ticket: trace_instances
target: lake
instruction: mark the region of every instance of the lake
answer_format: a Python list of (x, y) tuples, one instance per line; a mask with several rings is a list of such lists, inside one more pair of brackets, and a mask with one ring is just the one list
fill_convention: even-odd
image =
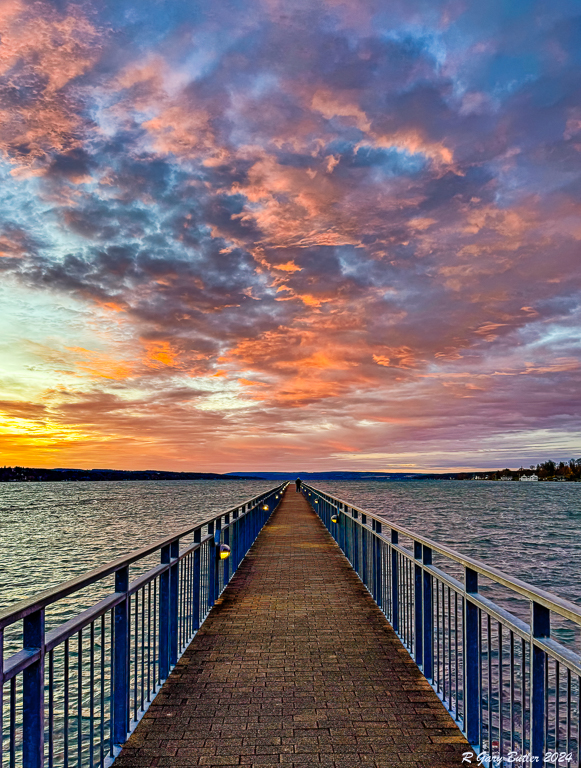
[[(0, 534), (3, 554), (0, 581), (0, 607), (4, 607), (171, 533), (236, 505), (276, 485), (273, 481), (240, 480), (204, 481), (30, 483), (0, 483)], [(581, 484), (455, 481), (378, 482), (353, 481), (318, 483), (318, 487), (353, 504), (373, 512), (551, 592), (581, 604), (581, 560), (578, 547), (581, 540)], [(111, 588), (109, 582), (78, 596), (78, 607), (84, 607)], [(55, 608), (47, 617), (49, 625), (68, 617), (75, 604)], [(567, 642), (568, 632), (561, 628), (563, 641)]]

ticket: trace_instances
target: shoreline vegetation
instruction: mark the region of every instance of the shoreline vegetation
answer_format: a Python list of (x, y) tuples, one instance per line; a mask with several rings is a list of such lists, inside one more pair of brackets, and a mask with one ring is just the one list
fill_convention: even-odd
[(51, 469), (4, 466), (0, 468), (0, 482), (61, 482), (98, 481), (150, 481), (173, 480), (293, 480), (298, 474), (305, 482), (330, 481), (380, 481), (459, 480), (518, 481), (523, 479), (558, 482), (581, 482), (581, 458), (557, 462), (550, 460), (526, 468), (522, 467), (516, 470), (506, 469), (468, 472), (424, 473), (357, 472), (353, 471), (304, 472), (295, 473), (283, 472), (245, 472), (221, 474), (215, 473), (184, 472), (146, 470), (85, 469), (71, 468), (59, 468)]
[(0, 482), (49, 482), (94, 481), (149, 481), (172, 480), (255, 480), (264, 478), (248, 475), (230, 475), (213, 473), (181, 472), (146, 470), (139, 470), (87, 469), (61, 468), (55, 469), (29, 468), (17, 466), (13, 467), (3, 466), (0, 470)]

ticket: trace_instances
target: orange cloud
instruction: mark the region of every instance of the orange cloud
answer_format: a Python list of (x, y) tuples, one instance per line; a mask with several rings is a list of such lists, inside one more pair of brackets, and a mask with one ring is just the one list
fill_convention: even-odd
[(89, 69), (99, 54), (99, 34), (78, 6), (68, 5), (66, 14), (61, 14), (47, 3), (39, 1), (32, 5), (15, 2), (4, 3), (0, 17), (0, 74), (14, 79), (13, 86), (18, 87), (20, 80), (36, 87), (35, 97), (22, 103), (8, 104), (5, 100), (0, 108), (0, 150), (18, 166), (14, 172), (27, 168), (34, 174), (36, 163), (51, 152), (70, 150), (81, 145), (79, 135), (83, 123), (76, 110), (71, 108), (73, 95), (66, 89), (74, 80)]
[(130, 377), (133, 373), (133, 367), (127, 362), (114, 359), (109, 355), (80, 347), (66, 347), (66, 349), (74, 355), (76, 359), (74, 363), (77, 370), (87, 373), (92, 377), (122, 381)]
[(146, 341), (142, 340), (146, 350), (146, 356), (144, 361), (147, 367), (157, 369), (164, 367), (176, 368), (180, 366), (178, 358), (180, 354), (173, 348), (169, 342), (163, 341)]

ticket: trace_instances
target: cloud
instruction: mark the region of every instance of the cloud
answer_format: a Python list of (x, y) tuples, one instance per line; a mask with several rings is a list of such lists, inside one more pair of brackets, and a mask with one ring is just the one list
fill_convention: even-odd
[[(94, 457), (106, 442), (123, 463), (134, 440), (148, 445), (143, 461), (159, 455), (183, 467), (181, 454), (227, 468), (243, 449), (250, 463), (288, 455), (310, 457), (328, 467), (341, 455), (388, 459), (386, 445), (403, 454), (439, 445), (477, 451), (479, 440), (551, 430), (567, 436), (579, 423), (577, 328), (580, 302), (581, 109), (578, 81), (581, 26), (565, 3), (545, 4), (538, 20), (502, 3), (490, 7), (344, 0), (338, 3), (271, 2), (215, 8), (177, 1), (168, 14), (155, 3), (108, 6), (4, 3), (0, 20), (1, 151), (6, 179), (0, 239), (0, 268), (31, 296), (52, 296), (55, 314), (65, 298), (110, 321), (98, 339), (46, 336), (39, 364), (47, 374), (47, 390), (33, 395), (50, 413), (49, 435), (62, 428)], [(23, 371), (8, 384), (17, 402), (34, 402)], [(22, 338), (36, 337), (24, 322)]]

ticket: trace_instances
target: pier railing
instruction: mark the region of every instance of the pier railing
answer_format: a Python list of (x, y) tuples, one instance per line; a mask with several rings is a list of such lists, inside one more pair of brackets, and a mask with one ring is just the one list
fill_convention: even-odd
[[(237, 506), (101, 566), (84, 575), (17, 603), (0, 613), (0, 768), (104, 768), (111, 764), (206, 617), (282, 496), (285, 483)], [(44, 630), (46, 609), (109, 577), (114, 577), (114, 591), (51, 631)], [(4, 658), (3, 641), (5, 631), (21, 628), (21, 649)], [(157, 553), (161, 561), (130, 581), (130, 566), (141, 571)]]
[[(531, 763), (558, 766), (579, 766), (581, 683), (581, 656), (551, 637), (551, 620), (572, 622), (576, 629), (581, 625), (580, 607), (395, 524), (305, 484), (303, 493), (337, 542), (412, 657), (481, 758), (480, 764), (499, 766)], [(528, 601), (530, 619), (528, 623), (479, 592), (479, 577), (485, 578), (519, 600)], [(437, 567), (433, 562), (434, 553), (442, 557), (448, 566)], [(409, 543), (404, 547), (400, 537)]]

